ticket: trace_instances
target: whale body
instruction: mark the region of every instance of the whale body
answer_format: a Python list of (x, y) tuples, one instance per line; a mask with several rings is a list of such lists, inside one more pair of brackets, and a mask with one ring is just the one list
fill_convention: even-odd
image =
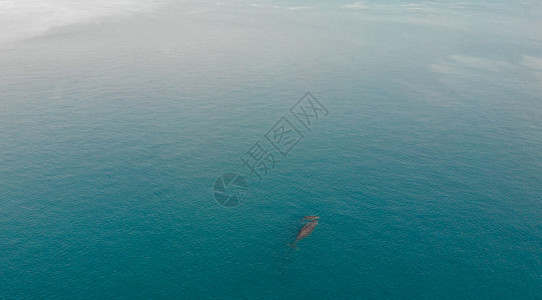
[(303, 226), (299, 231), (294, 242), (288, 245), (293, 248), (298, 249), (296, 243), (300, 240), (310, 235), (317, 225), (319, 220), (315, 219), (314, 219)]

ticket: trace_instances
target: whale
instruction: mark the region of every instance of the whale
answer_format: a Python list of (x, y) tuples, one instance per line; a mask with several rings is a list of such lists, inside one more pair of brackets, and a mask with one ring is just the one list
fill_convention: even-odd
[(310, 235), (317, 225), (319, 220), (315, 219), (314, 219), (303, 226), (299, 231), (294, 242), (287, 245), (297, 250), (299, 249), (297, 246), (297, 242), (302, 239)]
[(306, 216), (301, 220), (312, 220), (319, 219), (319, 216)]

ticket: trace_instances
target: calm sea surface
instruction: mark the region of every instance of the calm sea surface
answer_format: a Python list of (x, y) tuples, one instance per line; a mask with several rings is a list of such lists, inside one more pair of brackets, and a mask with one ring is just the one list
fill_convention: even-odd
[[(9, 22), (50, 29), (12, 33), (0, 45), (0, 298), (125, 299), (174, 298), (191, 299), (452, 299), (541, 299), (542, 291), (542, 9), (535, 1), (518, 4), (479, 2), (313, 2), (227, 1), (222, 3), (186, 1), (183, 5), (165, 2), (114, 13), (116, 7), (94, 6), (95, 16), (85, 15), (84, 2), (64, 10), (86, 19), (77, 23), (61, 14), (48, 19), (13, 6), (0, 7)], [(305, 136), (285, 157), (274, 151), (278, 162), (260, 182), (240, 160), (256, 142), (273, 150), (264, 136), (283, 115)], [(224, 173), (240, 173), (248, 183), (248, 195), (240, 205), (226, 208), (215, 201), (212, 190), (216, 179)], [(330, 113), (313, 122), (310, 132), (288, 111), (309, 90)], [(311, 236), (299, 242), (299, 252), (285, 245), (294, 240), (305, 215), (320, 215), (320, 223)]]

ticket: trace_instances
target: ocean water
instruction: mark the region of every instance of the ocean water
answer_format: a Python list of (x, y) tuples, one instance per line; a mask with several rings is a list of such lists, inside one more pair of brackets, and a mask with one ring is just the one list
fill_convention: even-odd
[[(542, 298), (542, 8), (538, 2), (296, 1), (94, 1), (5, 1), (0, 7), (0, 172), (0, 299), (73, 299), (90, 298), (143, 299), (166, 298), (195, 299), (536, 299)], [(284, 156), (274, 150), (278, 163), (260, 180), (240, 161), (257, 141), (273, 151), (264, 135), (284, 116), (304, 137)], [(239, 205), (227, 208), (214, 200), (214, 182), (224, 173), (241, 174), (247, 181), (247, 195)], [(307, 129), (288, 111), (309, 91), (328, 111)], [(285, 245), (294, 240), (305, 215), (320, 215), (320, 221), (313, 234), (298, 243), (299, 251)]]

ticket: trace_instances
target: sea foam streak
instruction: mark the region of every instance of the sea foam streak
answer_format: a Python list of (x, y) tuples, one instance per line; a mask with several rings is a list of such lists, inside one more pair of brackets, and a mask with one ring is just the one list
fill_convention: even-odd
[(82, 22), (86, 22), (100, 17), (120, 15), (149, 10), (157, 7), (162, 1), (144, 0), (125, 0), (117, 1), (99, 0), (95, 1), (69, 0), (4, 0), (0, 2), (0, 26), (3, 30), (0, 31), (0, 44), (34, 37), (45, 34), (54, 28), (72, 25)]

